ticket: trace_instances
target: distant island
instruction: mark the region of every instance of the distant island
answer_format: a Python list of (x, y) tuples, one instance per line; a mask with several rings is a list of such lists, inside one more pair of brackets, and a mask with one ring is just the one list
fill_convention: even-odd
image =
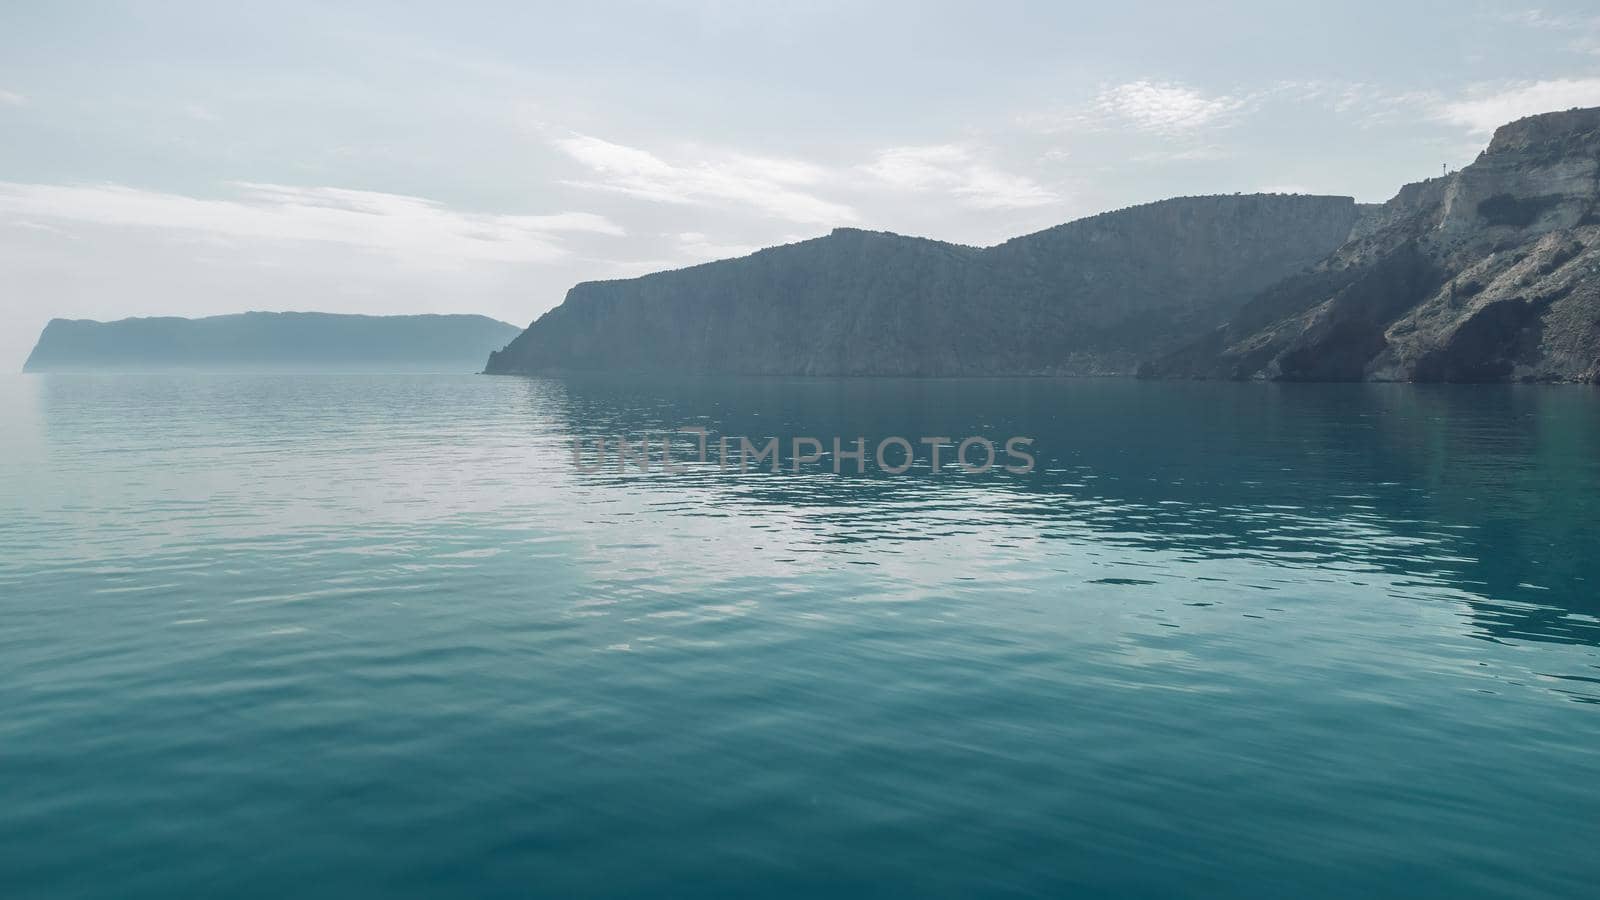
[(489, 374), (526, 374), (585, 371), (813, 375), (1140, 375), (1145, 377), (1339, 381), (1600, 381), (1600, 109), (1577, 109), (1528, 117), (1500, 128), (1475, 162), (1459, 171), (1405, 187), (1388, 203), (1362, 206), (1349, 197), (1266, 194), (1178, 198), (1098, 215), (983, 249), (853, 228), (737, 258), (631, 279), (580, 284), (486, 364)]
[(48, 322), (24, 367), (25, 372), (100, 369), (159, 368), (266, 368), (283, 367), (429, 369), (476, 372), (489, 352), (504, 345), (521, 331), (515, 326), (479, 315), (364, 316), (307, 312), (248, 312), (192, 319), (175, 317), (133, 318), (110, 322), (58, 319)]

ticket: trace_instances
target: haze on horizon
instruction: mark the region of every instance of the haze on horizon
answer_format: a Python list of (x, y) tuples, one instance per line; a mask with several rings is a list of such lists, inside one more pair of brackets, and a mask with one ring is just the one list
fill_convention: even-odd
[(856, 225), (982, 245), (1105, 210), (1177, 195), (1265, 191), (1343, 194), (1381, 202), (1401, 186), (1471, 162), (1497, 124), (1537, 112), (1600, 104), (1600, 14), (1583, 4), (1246, 4), (1224, 11), (1177, 3), (1069, 9), (1060, 4), (782, 3), (683, 2), (564, 4), (347, 5), (335, 10), (292, 1), (240, 10), (200, 4), (5, 7), (0, 17), (0, 367), (16, 371), (47, 319), (216, 314), (255, 309), (374, 313), (479, 313), (522, 325), (559, 302), (572, 283), (675, 268)]

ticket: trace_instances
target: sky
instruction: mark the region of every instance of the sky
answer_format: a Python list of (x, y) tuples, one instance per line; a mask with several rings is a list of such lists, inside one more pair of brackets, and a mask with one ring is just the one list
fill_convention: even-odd
[(523, 326), (559, 302), (572, 284), (689, 265), (856, 226), (984, 245), (1099, 212), (1178, 195), (1266, 191), (1337, 194), (1381, 202), (1407, 183), (1470, 163), (1497, 125), (1526, 114), (1600, 103), (1600, 9), (1587, 4), (1364, 3), (1192, 3), (693, 2), (319, 3), (0, 3), (0, 371), (17, 370), (48, 319), (215, 314), (256, 309), (374, 313), (478, 312)]

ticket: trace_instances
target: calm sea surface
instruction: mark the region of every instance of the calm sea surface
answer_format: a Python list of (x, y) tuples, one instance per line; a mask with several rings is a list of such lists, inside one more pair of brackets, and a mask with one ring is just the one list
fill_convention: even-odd
[[(1285, 386), (1114, 381), (542, 380), (454, 375), (156, 375), (0, 377), (0, 897), (717, 896), (1594, 897), (1600, 875), (1600, 390), (1578, 387)], [(686, 424), (749, 437), (1032, 436), (1040, 465), (1033, 474), (988, 473), (832, 475), (827, 459), (796, 474), (580, 471), (569, 453), (571, 436), (632, 436)]]

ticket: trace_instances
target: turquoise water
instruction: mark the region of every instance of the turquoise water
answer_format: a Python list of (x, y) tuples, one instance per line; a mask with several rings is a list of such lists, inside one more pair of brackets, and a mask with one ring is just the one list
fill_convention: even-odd
[[(1600, 877), (1600, 531), (1600, 393), (1590, 388), (1154, 384), (1123, 381), (535, 380), (458, 376), (150, 375), (0, 378), (0, 894), (7, 897), (710, 896), (1587, 897)], [(641, 434), (689, 423), (734, 436), (1031, 435), (1040, 464), (1033, 473), (867, 475), (723, 473), (711, 462), (674, 474), (576, 470), (569, 437)]]

